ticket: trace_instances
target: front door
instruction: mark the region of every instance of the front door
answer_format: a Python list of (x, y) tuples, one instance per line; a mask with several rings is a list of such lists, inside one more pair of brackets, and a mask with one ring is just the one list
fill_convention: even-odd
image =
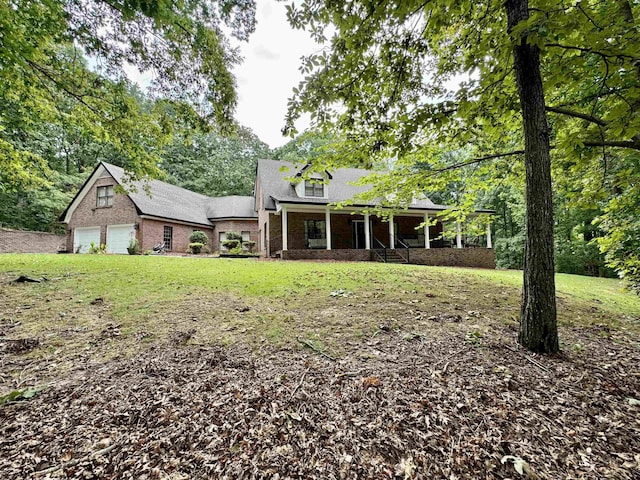
[(352, 225), (353, 248), (358, 249), (362, 249), (366, 248), (365, 243), (365, 222), (362, 220), (353, 220)]

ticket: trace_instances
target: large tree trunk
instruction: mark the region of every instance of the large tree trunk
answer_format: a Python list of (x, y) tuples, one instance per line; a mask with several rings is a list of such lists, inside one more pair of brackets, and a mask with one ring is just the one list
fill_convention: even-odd
[[(527, 42), (525, 33), (514, 47), (514, 65), (524, 125), (526, 180), (526, 234), (524, 258), (524, 280), (520, 324), (519, 343), (536, 352), (552, 353), (559, 351), (556, 318), (555, 282), (554, 277), (553, 218), (549, 129), (546, 115), (544, 95), (540, 70), (539, 48)], [(505, 4), (509, 30), (522, 21), (528, 19), (528, 0), (507, 0)]]

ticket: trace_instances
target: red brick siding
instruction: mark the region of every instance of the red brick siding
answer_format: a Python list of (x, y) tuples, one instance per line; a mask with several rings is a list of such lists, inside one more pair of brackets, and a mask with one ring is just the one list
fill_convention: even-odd
[[(410, 249), (410, 263), (414, 264), (438, 266), (453, 266), (464, 267), (495, 268), (494, 250), (490, 249), (478, 248), (459, 249), (453, 248), (439, 248), (437, 249)], [(304, 259), (317, 260), (358, 261), (368, 261), (372, 259), (370, 250), (343, 249), (335, 250), (320, 250), (296, 249), (282, 252), (282, 258), (286, 260), (300, 260)]]
[(258, 242), (258, 220), (226, 220), (224, 221), (219, 221), (215, 222), (214, 233), (214, 237), (212, 245), (212, 251), (220, 251), (220, 246), (219, 242), (220, 232), (228, 232), (232, 231), (240, 233), (243, 231), (249, 231), (251, 241)]
[(410, 263), (423, 265), (442, 266), (475, 267), (483, 268), (495, 269), (495, 253), (493, 249), (479, 248), (465, 248), (461, 249), (455, 248), (432, 248), (430, 249), (410, 249)]
[(65, 250), (67, 242), (67, 235), (59, 235), (50, 233), (16, 230), (0, 228), (0, 253), (56, 253), (61, 250)]
[(96, 208), (97, 196), (97, 187), (101, 186), (118, 185), (111, 176), (105, 176), (98, 179), (78, 205), (72, 215), (68, 225), (70, 232), (67, 241), (67, 247), (68, 251), (73, 251), (73, 236), (75, 227), (91, 227), (100, 226), (101, 231), (100, 244), (106, 243), (106, 225), (136, 224), (139, 220), (135, 206), (128, 196), (115, 193), (112, 207)]
[(213, 236), (213, 231), (211, 227), (187, 225), (173, 222), (145, 218), (141, 220), (138, 235), (143, 251), (150, 250), (157, 244), (163, 242), (164, 234), (164, 227), (169, 226), (173, 227), (172, 245), (171, 252), (180, 253), (186, 253), (190, 242), (189, 238), (194, 230), (199, 230), (204, 232), (209, 237), (208, 246), (211, 247)]
[(286, 260), (301, 260), (305, 259), (316, 260), (353, 261), (367, 261), (371, 260), (371, 250), (351, 249), (327, 250), (319, 249), (317, 250), (303, 249), (301, 250), (288, 250), (282, 252), (282, 258)]
[(269, 213), (269, 219), (268, 223), (269, 233), (268, 244), (269, 256), (274, 255), (276, 251), (281, 250), (282, 244), (282, 238), (281, 240), (282, 231), (281, 216), (273, 213)]

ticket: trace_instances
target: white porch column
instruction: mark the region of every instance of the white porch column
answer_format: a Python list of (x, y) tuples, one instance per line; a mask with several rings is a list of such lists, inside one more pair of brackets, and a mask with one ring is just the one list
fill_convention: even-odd
[(425, 213), (424, 216), (424, 222), (425, 224), (424, 229), (425, 243), (425, 247), (426, 249), (430, 249), (430, 242), (429, 221), (429, 217), (427, 213)]
[(370, 227), (370, 214), (365, 212), (364, 217), (365, 239), (365, 247), (366, 251), (371, 249)]
[(389, 235), (390, 249), (395, 249), (395, 241), (394, 222), (394, 218), (393, 214), (390, 214), (388, 219), (389, 223)]
[(462, 248), (462, 244), (461, 227), (460, 222), (456, 222), (456, 244), (457, 248)]
[(487, 248), (490, 249), (492, 248), (491, 226), (491, 222), (489, 220), (487, 223), (487, 230), (486, 234), (487, 238)]
[(287, 210), (286, 206), (281, 206), (282, 228), (282, 250), (284, 251), (288, 250), (288, 221)]
[(330, 250), (332, 249), (331, 242), (331, 231), (330, 210), (328, 206), (325, 211), (325, 219), (326, 225), (325, 223), (326, 239), (326, 250)]

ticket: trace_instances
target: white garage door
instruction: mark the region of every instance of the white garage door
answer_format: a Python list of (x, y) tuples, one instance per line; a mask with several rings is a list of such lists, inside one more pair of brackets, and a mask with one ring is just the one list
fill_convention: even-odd
[(95, 227), (78, 227), (74, 229), (74, 242), (73, 251), (79, 253), (87, 253), (90, 247), (92, 242), (98, 246), (100, 243), (100, 226)]
[(107, 229), (106, 248), (108, 253), (127, 253), (127, 248), (129, 245), (131, 239), (135, 238), (135, 229), (133, 224), (127, 225), (116, 225), (108, 226)]

